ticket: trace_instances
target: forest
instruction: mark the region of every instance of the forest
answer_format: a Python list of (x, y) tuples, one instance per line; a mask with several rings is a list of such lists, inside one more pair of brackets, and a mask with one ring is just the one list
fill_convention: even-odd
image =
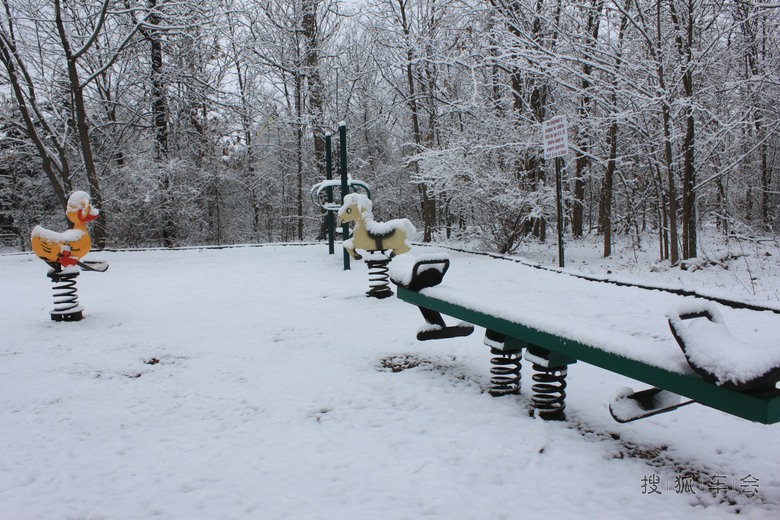
[(485, 250), (509, 254), (527, 240), (555, 242), (557, 209), (554, 161), (543, 159), (542, 126), (553, 117), (565, 116), (569, 149), (560, 178), (566, 240), (597, 237), (608, 257), (617, 239), (657, 250), (658, 259), (674, 264), (698, 255), (702, 230), (725, 236), (774, 236), (779, 223), (778, 192), (780, 178), (780, 3), (769, 0), (0, 0), (0, 233), (27, 248), (33, 225), (65, 226), (63, 208), (71, 190), (87, 190), (102, 213), (91, 231), (97, 247), (147, 247), (313, 240), (323, 237), (324, 212), (309, 201), (310, 187), (325, 178), (326, 134), (337, 140), (340, 121), (348, 125), (347, 160), (349, 175), (370, 185), (377, 219), (411, 218), (422, 242), (477, 239)]

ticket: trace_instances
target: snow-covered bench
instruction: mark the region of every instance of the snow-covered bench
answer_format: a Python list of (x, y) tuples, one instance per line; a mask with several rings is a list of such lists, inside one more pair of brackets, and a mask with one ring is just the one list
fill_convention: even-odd
[[(410, 255), (391, 266), (391, 278), (398, 287), (397, 298), (419, 307), (427, 323), (417, 333), (419, 341), (469, 335), (475, 325), (485, 328), (485, 341), (493, 353), (492, 395), (519, 393), (521, 357), (533, 363), (531, 412), (549, 420), (564, 418), (567, 366), (579, 360), (651, 385), (651, 389), (635, 392), (629, 389), (619, 390), (609, 408), (617, 421), (625, 422), (671, 410), (694, 401), (752, 421), (768, 424), (780, 422), (780, 346), (776, 340), (780, 327), (780, 316), (774, 313), (727, 309), (730, 317), (741, 329), (737, 339), (726, 326), (716, 304), (700, 298), (682, 297), (667, 292), (614, 286), (526, 268), (524, 275), (516, 265), (512, 271), (495, 261), (484, 271), (461, 274), (451, 286), (441, 283), (451, 263), (446, 255), (426, 255), (414, 258)], [(767, 328), (759, 346), (752, 344), (751, 331)], [(448, 326), (441, 314), (464, 321)]]

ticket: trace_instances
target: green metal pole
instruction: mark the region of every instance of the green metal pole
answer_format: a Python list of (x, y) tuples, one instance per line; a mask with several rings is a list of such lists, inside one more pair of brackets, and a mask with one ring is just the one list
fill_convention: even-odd
[[(349, 188), (347, 174), (347, 145), (346, 140), (347, 130), (345, 122), (339, 122), (339, 154), (341, 189), (341, 201), (343, 206), (344, 199), (349, 192)], [(350, 256), (344, 248), (343, 255), (344, 270), (350, 270)], [(342, 224), (342, 237), (345, 241), (350, 238), (348, 224)]]
[[(334, 218), (333, 211), (329, 210), (326, 213), (326, 221), (328, 238), (329, 254), (333, 255), (335, 250), (334, 245), (335, 239), (334, 234)], [(326, 171), (326, 180), (332, 180), (332, 161), (331, 138), (330, 131), (325, 136), (325, 149)], [(329, 186), (326, 191), (328, 205), (333, 203), (333, 188)]]

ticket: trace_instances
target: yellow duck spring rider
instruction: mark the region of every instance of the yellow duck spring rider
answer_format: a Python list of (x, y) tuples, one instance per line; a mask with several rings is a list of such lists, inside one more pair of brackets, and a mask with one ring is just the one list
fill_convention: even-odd
[(76, 191), (68, 198), (66, 216), (73, 224), (73, 228), (62, 232), (55, 232), (36, 225), (31, 234), (31, 244), (34, 253), (51, 267), (47, 275), (53, 282), (54, 309), (49, 313), (53, 321), (77, 321), (83, 318), (83, 307), (78, 304), (76, 285), (76, 279), (79, 274), (79, 268), (86, 270), (104, 272), (109, 266), (103, 262), (86, 262), (82, 259), (91, 250), (91, 239), (86, 225), (98, 217), (100, 211), (92, 206), (90, 195), (83, 191)]

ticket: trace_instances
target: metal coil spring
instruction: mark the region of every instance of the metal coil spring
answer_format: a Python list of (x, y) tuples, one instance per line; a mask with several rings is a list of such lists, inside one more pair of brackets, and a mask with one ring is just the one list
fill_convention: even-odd
[(532, 408), (531, 414), (537, 412), (541, 418), (548, 420), (564, 420), (565, 400), (566, 395), (565, 391), (567, 370), (567, 366), (548, 368), (537, 364), (533, 364), (534, 373), (531, 377), (535, 383), (532, 387), (533, 394), (531, 398)]
[(81, 319), (82, 309), (78, 302), (76, 283), (76, 279), (79, 275), (79, 271), (66, 272), (53, 270), (48, 273), (48, 277), (52, 280), (53, 285), (52, 289), (53, 293), (54, 307), (50, 314), (54, 320), (76, 320)]
[(370, 297), (383, 298), (392, 296), (394, 292), (390, 289), (389, 276), (389, 269), (388, 265), (390, 261), (389, 257), (382, 259), (367, 259), (366, 262), (369, 272), (369, 285), (370, 289), (366, 294)]
[(492, 376), (490, 380), (491, 386), (488, 392), (493, 396), (499, 396), (515, 394), (519, 394), (521, 386), (521, 351), (505, 352), (496, 348), (491, 348), (491, 353), (494, 357), (491, 358), (491, 367), (490, 372)]

